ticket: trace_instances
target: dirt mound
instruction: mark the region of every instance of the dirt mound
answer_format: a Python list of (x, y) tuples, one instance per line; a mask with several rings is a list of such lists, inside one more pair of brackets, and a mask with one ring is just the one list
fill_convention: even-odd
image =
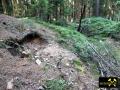
[[(95, 82), (90, 73), (86, 70), (85, 69), (83, 75), (82, 72), (78, 71), (74, 68), (73, 61), (78, 59), (78, 57), (74, 54), (58, 45), (54, 40), (51, 40), (52, 36), (47, 30), (42, 28), (37, 28), (37, 30), (32, 31), (28, 30), (22, 26), (21, 27), (22, 24), (16, 19), (15, 18), (3, 15), (0, 15), (0, 40), (1, 38), (0, 44), (4, 45), (5, 46), (0, 48), (0, 90), (6, 90), (6, 88), (11, 86), (13, 90), (43, 90), (45, 89), (40, 89), (41, 86), (45, 86), (45, 82), (46, 80), (50, 80), (58, 78), (62, 78), (66, 80), (69, 84), (71, 86), (71, 90), (94, 90), (95, 86)], [(16, 55), (14, 55), (18, 52), (21, 52)], [(13, 55), (12, 51), (13, 52), (15, 53)], [(47, 38), (51, 36), (51, 38)], [(10, 50), (11, 48), (12, 52)]]
[(19, 34), (19, 32), (24, 30), (24, 28), (22, 24), (23, 23), (21, 23), (16, 19), (12, 17), (4, 15), (0, 15), (0, 32), (2, 40), (4, 36), (7, 37), (11, 36), (12, 37), (17, 37)]
[(17, 32), (25, 30), (24, 29), (23, 24), (20, 22), (18, 22), (20, 21), (16, 19), (16, 18), (5, 15), (0, 15), (0, 29), (1, 27), (8, 30), (9, 31)]

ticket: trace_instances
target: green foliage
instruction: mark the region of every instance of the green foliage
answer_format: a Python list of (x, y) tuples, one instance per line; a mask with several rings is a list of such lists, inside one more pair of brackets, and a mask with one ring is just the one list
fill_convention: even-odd
[[(38, 19), (44, 21), (50, 22), (57, 25), (63, 26), (67, 26), (67, 21), (65, 16), (66, 16), (69, 14), (67, 13), (68, 11), (70, 14), (70, 9), (68, 9), (70, 7), (65, 7), (64, 2), (66, 1), (64, 0), (51, 0), (53, 1), (49, 0), (38, 0), (36, 1), (32, 1), (30, 2), (32, 3), (27, 6), (29, 7), (27, 11), (28, 16), (33, 16), (31, 17), (36, 16), (37, 18)], [(67, 12), (66, 11), (67, 9)]]
[(28, 16), (35, 16), (40, 18), (41, 19), (46, 20), (46, 16), (48, 11), (48, 0), (33, 0), (35, 1), (32, 0), (31, 3), (26, 2), (28, 3), (28, 8), (27, 12)]
[(118, 23), (114, 25), (110, 28), (109, 27), (109, 32), (105, 32), (108, 33), (109, 33), (110, 36), (116, 40), (120, 40), (120, 23)]
[(109, 36), (118, 40), (119, 38), (120, 40), (120, 23), (115, 22), (107, 19), (102, 18), (98, 17), (100, 18), (87, 18), (82, 21), (82, 33), (88, 36), (92, 36), (97, 37), (95, 36), (109, 37)]
[(74, 60), (74, 62), (73, 63), (79, 66), (83, 66), (82, 65), (80, 60)]
[(81, 60), (77, 59), (79, 60), (75, 60), (74, 59), (73, 64), (78, 71), (84, 72), (83, 62), (82, 64)]
[(38, 13), (40, 13), (39, 17), (42, 19), (42, 17), (44, 21), (46, 18), (45, 16), (47, 15), (48, 4), (48, 0), (38, 0), (37, 4), (36, 5), (37, 10), (38, 8)]
[(67, 26), (67, 20), (66, 22), (65, 18), (61, 17), (61, 18), (57, 20), (52, 22), (54, 24), (61, 26)]
[(100, 75), (98, 68), (97, 70), (98, 66), (98, 65), (92, 62), (89, 62), (90, 66), (91, 69), (89, 70), (93, 73), (91, 74), (95, 76), (95, 78), (98, 78)]
[(112, 26), (114, 22), (111, 21), (103, 18), (98, 17), (100, 18), (96, 18), (92, 17), (93, 18), (87, 18), (82, 21), (82, 30), (83, 28), (82, 33), (83, 33), (89, 36), (96, 35), (100, 34), (104, 29), (104, 28), (111, 27), (111, 24)]
[(58, 80), (60, 79), (57, 79), (53, 80), (47, 80), (46, 82), (46, 86), (47, 86), (46, 90), (66, 90), (68, 86), (65, 80), (62, 79)]

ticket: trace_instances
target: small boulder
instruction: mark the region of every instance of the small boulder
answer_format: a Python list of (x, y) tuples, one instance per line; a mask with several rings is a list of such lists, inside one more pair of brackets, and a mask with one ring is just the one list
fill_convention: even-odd
[(14, 87), (13, 83), (13, 79), (8, 82), (7, 83), (7, 90), (13, 90), (13, 85)]
[(42, 62), (38, 59), (37, 58), (36, 63), (39, 65), (41, 65)]
[(21, 58), (29, 57), (31, 52), (30, 50), (24, 50), (26, 51), (22, 51), (21, 56)]

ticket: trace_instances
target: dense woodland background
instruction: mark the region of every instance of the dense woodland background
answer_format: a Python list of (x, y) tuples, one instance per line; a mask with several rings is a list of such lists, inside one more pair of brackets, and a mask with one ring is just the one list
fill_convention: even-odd
[(3, 14), (11, 15), (17, 17), (36, 17), (34, 16), (41, 18), (43, 20), (50, 22), (54, 22), (54, 21), (59, 23), (60, 22), (78, 22), (80, 18), (82, 18), (94, 16), (99, 16), (113, 20), (119, 21), (120, 19), (120, 0), (0, 0), (0, 13), (5, 13)]

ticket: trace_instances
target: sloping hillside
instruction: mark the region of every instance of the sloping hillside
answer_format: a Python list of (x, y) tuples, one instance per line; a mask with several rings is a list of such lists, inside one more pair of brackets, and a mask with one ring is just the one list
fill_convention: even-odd
[(31, 27), (31, 25), (22, 23), (18, 20), (15, 18), (8, 16), (4, 15), (0, 15), (0, 90), (7, 90), (5, 89), (14, 90), (67, 90), (94, 90), (97, 86), (96, 82), (90, 73), (87, 69), (83, 62), (79, 60), (79, 59), (75, 54), (68, 50), (60, 46), (56, 41), (56, 33), (38, 25), (38, 24), (32, 25), (35, 27)]
[[(43, 22), (42, 23), (39, 19), (35, 19), (35, 21), (36, 21), (42, 25), (43, 25), (50, 28), (54, 31), (57, 32), (57, 41), (59, 44), (75, 53), (80, 59), (82, 61), (86, 63), (88, 68), (89, 66), (92, 70), (92, 72), (97, 72), (92, 75), (96, 75), (97, 73), (98, 77), (96, 78), (99, 78), (99, 76), (115, 76), (120, 77), (120, 60), (119, 55), (120, 57), (119, 37), (119, 33), (120, 31), (119, 26), (119, 22), (115, 22), (107, 19), (101, 18), (87, 18), (82, 21), (82, 31), (81, 33), (76, 31), (75, 25), (70, 25), (67, 27), (63, 27), (54, 25), (49, 23)], [(92, 35), (88, 35), (86, 34), (91, 34), (92, 32)], [(114, 37), (112, 36), (116, 36), (116, 38)], [(113, 23), (112, 25), (110, 24)]]
[[(4, 15), (0, 15), (0, 90), (10, 89), (11, 90), (96, 90), (98, 87), (98, 78), (101, 76), (115, 76), (120, 77), (120, 43), (118, 38), (119, 33), (114, 34), (118, 31), (119, 32), (119, 23), (103, 19), (95, 18), (92, 21), (92, 18), (83, 20), (82, 26), (83, 30), (87, 30), (92, 35), (88, 35), (87, 31), (83, 31), (80, 33), (75, 30), (76, 28), (71, 25), (68, 27), (64, 27), (58, 26), (38, 20), (25, 18), (19, 19)], [(90, 20), (89, 25), (87, 20)], [(116, 38), (112, 36), (118, 37)], [(85, 28), (90, 27), (87, 29)], [(111, 25), (112, 22), (112, 27)]]

